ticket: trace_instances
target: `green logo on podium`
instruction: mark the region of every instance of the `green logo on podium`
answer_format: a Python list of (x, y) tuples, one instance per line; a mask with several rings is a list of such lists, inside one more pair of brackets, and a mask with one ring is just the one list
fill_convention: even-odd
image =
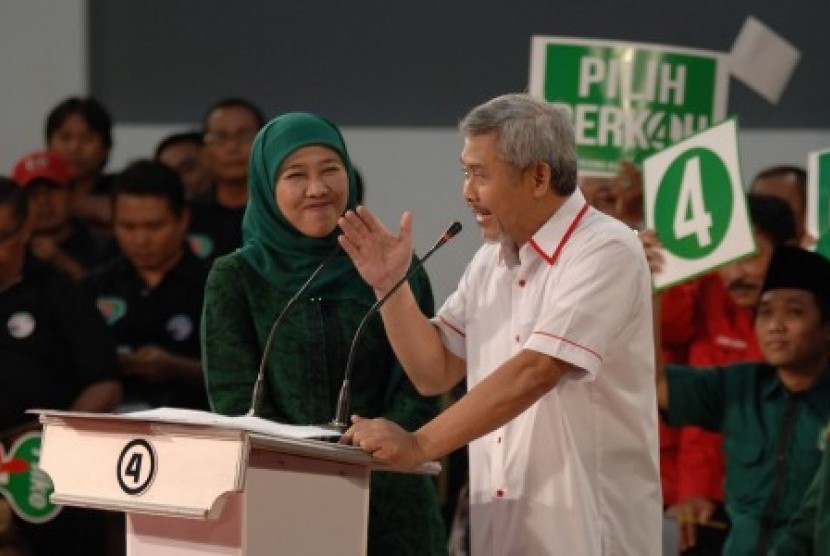
[(30, 432), (16, 439), (8, 455), (0, 447), (0, 494), (7, 499), (16, 515), (27, 522), (34, 523), (43, 523), (51, 520), (59, 513), (62, 507), (50, 503), (50, 497), (54, 490), (51, 479), (38, 465), (40, 457), (41, 437), (40, 433)]

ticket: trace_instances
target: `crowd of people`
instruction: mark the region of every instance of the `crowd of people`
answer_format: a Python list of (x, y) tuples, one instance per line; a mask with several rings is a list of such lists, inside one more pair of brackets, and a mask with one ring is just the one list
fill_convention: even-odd
[[(644, 225), (642, 182), (638, 166), (624, 160), (616, 177), (578, 176), (573, 131), (566, 113), (526, 95), (503, 95), (474, 108), (461, 120), (463, 184), (459, 206), (471, 209), (484, 241), (448, 300), (434, 300), (427, 273), (419, 269), (394, 293), (392, 288), (416, 261), (411, 242), (413, 218), (404, 212), (398, 231), (388, 229), (362, 204), (363, 185), (338, 126), (320, 116), (299, 111), (270, 118), (245, 98), (226, 98), (207, 108), (200, 129), (161, 138), (155, 151), (112, 174), (105, 171), (112, 146), (113, 117), (98, 99), (73, 97), (58, 104), (46, 116), (44, 148), (22, 156), (0, 181), (0, 354), (0, 441), (5, 451), (38, 427), (27, 408), (125, 412), (164, 406), (200, 409), (231, 415), (246, 413), (261, 362), (268, 378), (260, 415), (284, 423), (320, 424), (332, 418), (350, 341), (368, 307), (390, 293), (378, 317), (370, 321), (354, 361), (352, 421), (342, 440), (369, 452), (377, 461), (403, 472), (469, 445), (469, 481), (456, 523), (466, 541), (451, 543), (451, 553), (509, 554), (659, 555), (664, 544), (683, 554), (830, 554), (828, 458), (824, 449), (830, 418), (830, 262), (810, 250), (817, 241), (806, 233), (806, 173), (792, 165), (767, 168), (750, 183), (747, 200), (756, 254), (654, 294), (651, 277), (663, 268), (661, 239)], [(369, 554), (443, 554), (449, 549), (434, 481), (422, 475), (377, 472), (372, 475), (368, 543)], [(123, 520), (104, 512), (65, 508), (45, 524), (16, 516), (0, 495), (0, 553), (114, 555), (123, 551)], [(268, 338), (275, 317), (322, 264), (273, 343)], [(458, 402), (443, 405), (441, 395), (460, 390)]]
[[(73, 96), (59, 103), (46, 115), (44, 148), (22, 155), (0, 184), (0, 319), (5, 324), (0, 335), (0, 441), (7, 452), (21, 438), (37, 428), (27, 408), (49, 408), (99, 412), (124, 412), (163, 406), (208, 409), (200, 342), (204, 288), (212, 261), (239, 248), (242, 242), (242, 219), (248, 198), (248, 161), (252, 140), (266, 120), (258, 107), (243, 98), (225, 98), (207, 109), (201, 129), (161, 138), (155, 151), (112, 174), (105, 171), (113, 143), (113, 118), (100, 100)], [(124, 528), (113, 516), (64, 508), (50, 522), (34, 524), (11, 513), (7, 500), (0, 498), (0, 547), (16, 547), (20, 554), (118, 554)]]

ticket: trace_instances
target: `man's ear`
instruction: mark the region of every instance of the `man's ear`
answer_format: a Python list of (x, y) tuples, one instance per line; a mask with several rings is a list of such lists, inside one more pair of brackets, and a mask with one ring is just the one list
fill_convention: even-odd
[(534, 196), (538, 198), (553, 190), (553, 184), (551, 183), (552, 173), (550, 165), (547, 162), (537, 161), (530, 169), (533, 181)]

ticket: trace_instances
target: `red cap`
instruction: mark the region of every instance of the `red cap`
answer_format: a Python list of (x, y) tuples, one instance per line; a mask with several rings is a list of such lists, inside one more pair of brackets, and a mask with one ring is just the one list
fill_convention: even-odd
[(37, 151), (28, 154), (21, 158), (14, 167), (13, 174), (13, 179), (22, 187), (26, 187), (36, 180), (43, 179), (53, 182), (59, 185), (68, 186), (70, 183), (70, 177), (68, 168), (63, 159), (56, 154), (48, 151)]

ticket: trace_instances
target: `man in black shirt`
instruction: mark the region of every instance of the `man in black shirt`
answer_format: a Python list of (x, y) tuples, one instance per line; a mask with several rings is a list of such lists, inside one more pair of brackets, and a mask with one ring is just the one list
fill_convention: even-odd
[(140, 161), (129, 166), (115, 178), (113, 196), (114, 235), (123, 254), (85, 278), (84, 284), (97, 300), (97, 305), (116, 337), (120, 358), (120, 367), (125, 383), (125, 410), (164, 406), (207, 409), (200, 357), (199, 332), (203, 292), (208, 266), (197, 258), (183, 245), (189, 222), (189, 211), (185, 205), (182, 182), (176, 172), (158, 162)]
[(59, 155), (48, 151), (36, 151), (23, 156), (14, 167), (13, 176), (16, 183), (24, 189), (27, 197), (32, 231), (30, 250), (36, 258), (56, 268), (75, 280), (79, 279), (88, 271), (115, 255), (116, 249), (111, 238), (92, 234), (81, 220), (72, 217), (70, 202), (70, 175), (67, 165)]
[(251, 142), (264, 123), (264, 116), (258, 107), (243, 98), (228, 98), (219, 101), (209, 108), (203, 121), (203, 161), (213, 180), (213, 186), (208, 195), (203, 196), (192, 203), (192, 220), (188, 236), (188, 241), (192, 249), (200, 258), (210, 261), (241, 246), (241, 225), (248, 197), (247, 177)]
[[(121, 394), (114, 343), (91, 299), (78, 290), (77, 286), (51, 267), (26, 256), (28, 240), (31, 232), (24, 193), (18, 185), (8, 179), (0, 178), (0, 440), (4, 452), (13, 458), (22, 441), (29, 442), (37, 427), (36, 418), (24, 412), (31, 407), (96, 412), (108, 412), (118, 404)], [(11, 531), (0, 532), (0, 536), (14, 538), (13, 544), (25, 546), (35, 554), (102, 554), (104, 538), (102, 514), (65, 507), (40, 524), (25, 509), (26, 493), (1, 487), (14, 479), (0, 476), (0, 503), (8, 504), (13, 500), (18, 511)], [(33, 466), (38, 462), (34, 458), (28, 465)]]
[(211, 176), (203, 162), (203, 135), (201, 131), (192, 131), (168, 135), (161, 140), (155, 150), (154, 160), (163, 163), (178, 173), (185, 189), (185, 196), (187, 200), (197, 200), (208, 194), (211, 189)]

